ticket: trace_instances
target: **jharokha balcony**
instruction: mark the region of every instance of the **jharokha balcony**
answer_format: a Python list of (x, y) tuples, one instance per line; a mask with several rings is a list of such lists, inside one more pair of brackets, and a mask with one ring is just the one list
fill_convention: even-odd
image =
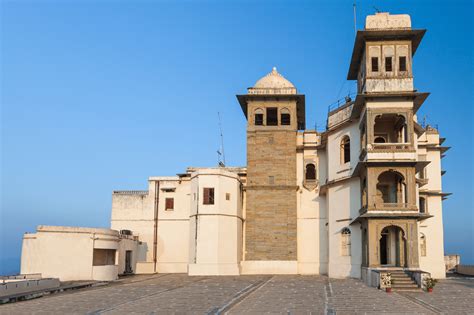
[(384, 113), (382, 114), (373, 113), (367, 124), (367, 133), (364, 126), (362, 133), (360, 161), (377, 160), (416, 160), (416, 151), (413, 144), (413, 123), (407, 123), (407, 113), (399, 114)]
[(372, 211), (384, 211), (403, 212), (407, 211), (412, 212), (418, 212), (418, 208), (413, 188), (401, 173), (391, 170), (380, 173), (377, 177), (377, 181), (369, 189), (369, 194), (366, 193), (367, 189), (363, 189), (362, 194), (362, 207), (360, 211), (361, 214)]

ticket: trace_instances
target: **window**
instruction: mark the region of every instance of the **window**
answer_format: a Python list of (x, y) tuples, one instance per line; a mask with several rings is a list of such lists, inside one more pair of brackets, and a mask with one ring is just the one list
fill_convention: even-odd
[(420, 241), (420, 248), (421, 256), (426, 256), (426, 238), (424, 234), (422, 233), (421, 232)]
[(226, 193), (226, 200), (230, 200), (230, 193)]
[(116, 265), (115, 264), (116, 249), (94, 249), (93, 252), (93, 266)]
[(392, 72), (392, 57), (385, 57), (385, 71), (388, 72)]
[(278, 125), (278, 111), (276, 107), (266, 108), (267, 120), (267, 126), (274, 126)]
[(291, 124), (290, 113), (288, 109), (284, 108), (281, 111), (281, 125), (289, 125)]
[(372, 57), (371, 60), (371, 68), (372, 72), (377, 72), (379, 71), (378, 66), (378, 57)]
[(426, 213), (426, 203), (425, 198), (421, 197), (419, 199), (419, 212), (422, 213)]
[(269, 184), (272, 185), (274, 184), (275, 180), (274, 176), (270, 176), (268, 177), (269, 181)]
[(341, 144), (340, 152), (341, 158), (341, 164), (344, 164), (350, 162), (350, 138), (347, 136), (346, 136), (342, 139)]
[(316, 172), (315, 165), (313, 164), (307, 164), (306, 166), (305, 179), (308, 180), (316, 180)]
[(402, 72), (407, 71), (406, 59), (408, 59), (404, 56), (400, 56), (399, 59), (399, 71), (404, 71)]
[(166, 198), (165, 201), (165, 210), (174, 210), (174, 198)]
[(381, 136), (377, 136), (374, 140), (374, 143), (386, 143), (385, 138)]
[(214, 188), (204, 188), (203, 191), (204, 198), (203, 200), (203, 204), (206, 205), (213, 205), (214, 203)]
[(350, 229), (346, 227), (347, 228), (343, 228), (341, 232), (341, 255), (344, 256), (350, 256), (351, 254), (351, 243), (350, 236), (351, 238), (351, 233)]
[(255, 111), (255, 125), (263, 125), (263, 110), (261, 108), (257, 108)]

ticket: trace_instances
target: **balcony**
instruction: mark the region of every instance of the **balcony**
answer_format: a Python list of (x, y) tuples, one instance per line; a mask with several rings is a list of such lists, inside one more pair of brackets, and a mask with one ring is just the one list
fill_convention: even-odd
[(413, 144), (412, 125), (406, 117), (407, 113), (402, 114), (384, 113), (373, 113), (368, 123), (373, 120), (373, 125), (369, 127), (367, 137), (364, 134), (362, 143), (367, 143), (367, 145), (363, 145), (360, 156), (360, 161), (375, 160), (390, 160), (388, 161), (398, 160), (407, 161), (405, 160), (416, 161), (416, 151)]
[(362, 148), (361, 152), (359, 156), (359, 160), (363, 162), (368, 161), (415, 161), (417, 156), (416, 155), (416, 151), (411, 143), (373, 143), (372, 144), (368, 144), (366, 148)]

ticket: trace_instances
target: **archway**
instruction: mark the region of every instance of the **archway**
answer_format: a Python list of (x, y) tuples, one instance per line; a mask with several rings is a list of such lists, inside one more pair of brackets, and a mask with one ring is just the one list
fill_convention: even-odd
[(380, 257), (380, 265), (385, 266), (406, 267), (406, 240), (404, 231), (400, 227), (392, 225), (384, 228), (381, 232), (379, 243)]

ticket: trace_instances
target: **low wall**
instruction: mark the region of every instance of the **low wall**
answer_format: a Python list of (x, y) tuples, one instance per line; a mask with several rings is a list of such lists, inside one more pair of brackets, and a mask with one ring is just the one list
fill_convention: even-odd
[(456, 268), (456, 272), (463, 275), (474, 276), (474, 265), (458, 265)]
[(445, 255), (444, 257), (445, 263), (445, 267), (447, 272), (450, 271), (454, 271), (456, 270), (456, 266), (460, 264), (460, 255)]
[(38, 280), (30, 279), (23, 279), (4, 279), (0, 280), (0, 297), (5, 297), (18, 294), (56, 288), (60, 287), (60, 282), (58, 278), (54, 278), (36, 279)]
[(105, 265), (101, 266), (92, 266), (92, 280), (99, 281), (113, 281), (117, 279), (118, 279), (118, 265)]

